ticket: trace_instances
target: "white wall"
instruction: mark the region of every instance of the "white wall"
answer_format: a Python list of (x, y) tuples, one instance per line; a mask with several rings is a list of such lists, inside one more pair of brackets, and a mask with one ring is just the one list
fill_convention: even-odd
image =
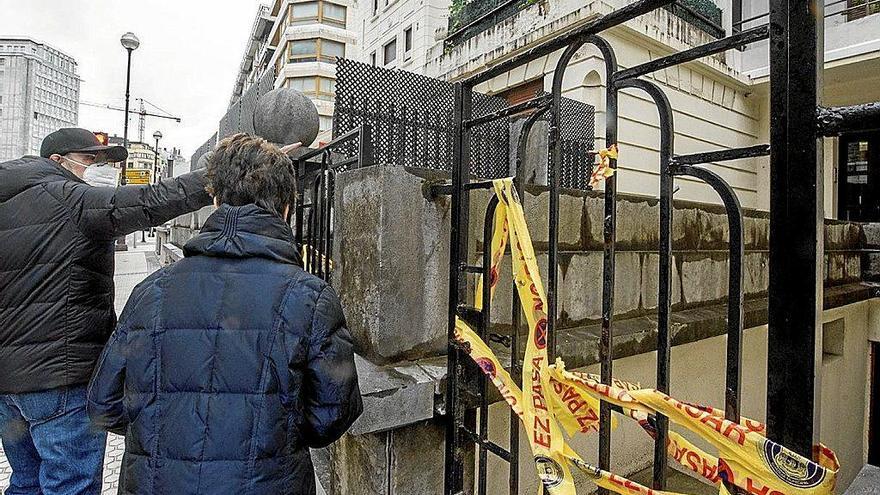
[[(873, 15), (847, 22), (845, 16), (833, 15), (826, 18), (824, 25), (825, 61), (829, 63), (880, 51), (880, 15)], [(749, 45), (742, 56), (742, 67), (738, 67), (744, 74), (756, 80), (767, 77), (769, 73), (769, 41)], [(768, 12), (768, 0), (752, 0), (743, 2), (743, 19)], [(752, 22), (744, 24), (744, 28), (755, 27), (769, 22), (767, 16)], [(846, 3), (826, 8), (826, 14), (842, 11), (845, 7)], [(832, 3), (828, 0), (824, 3)]]
[[(379, 10), (373, 14), (373, 0), (359, 0), (353, 8), (353, 21), (350, 28), (357, 33), (358, 47), (353, 59), (369, 64), (371, 54), (376, 52), (376, 65), (384, 66), (383, 47), (393, 39), (397, 39), (397, 58), (389, 67), (400, 68), (410, 72), (423, 73), (427, 58), (428, 49), (435, 44), (435, 31), (446, 26), (450, 0), (379, 0)], [(412, 49), (407, 59), (404, 52), (404, 30), (409, 27), (413, 28)]]
[[(699, 63), (694, 63), (658, 72), (646, 77), (661, 85), (671, 103), (675, 130), (674, 153), (683, 154), (759, 144), (760, 102), (751, 96), (747, 85)], [(619, 191), (657, 197), (659, 189), (659, 120), (656, 107), (647, 94), (638, 90), (624, 90), (619, 98), (619, 141), (620, 151), (618, 185)], [(563, 85), (564, 96), (596, 106), (596, 148), (605, 147), (605, 68), (600, 53), (591, 46), (586, 46), (568, 67)], [(671, 51), (661, 45), (654, 46), (625, 28), (618, 28), (602, 34), (616, 52), (620, 68), (629, 67), (667, 54)], [(744, 207), (758, 207), (758, 159), (706, 165), (731, 184)], [(494, 93), (543, 75), (545, 90), (550, 91), (553, 72), (559, 53), (538, 60), (476, 89)], [(676, 185), (681, 187), (675, 198), (714, 203), (720, 202), (716, 193), (700, 181), (688, 178), (676, 178)], [(596, 81), (601, 81), (601, 91), (595, 88)]]
[[(836, 493), (842, 493), (866, 462), (866, 455), (869, 333), (880, 338), (877, 329), (880, 324), (880, 303), (875, 299), (824, 312), (823, 321), (829, 322), (843, 317), (845, 324), (844, 355), (824, 361), (822, 373), (820, 434), (823, 443), (835, 450), (842, 464)], [(726, 335), (672, 348), (671, 362), (671, 395), (679, 399), (723, 408), (724, 395)], [(764, 422), (766, 411), (767, 326), (745, 330), (742, 375), (742, 415)], [(612, 436), (612, 471), (620, 475), (628, 475), (652, 465), (653, 440), (631, 420), (620, 418), (619, 426)], [(651, 387), (656, 379), (656, 352), (614, 360), (614, 377)], [(538, 483), (525, 433), (521, 429), (520, 460), (520, 494), (536, 494)], [(490, 416), (490, 439), (506, 446), (508, 435), (507, 422), (509, 407), (500, 403), (492, 406)], [(575, 437), (569, 444), (588, 462), (597, 463), (598, 435)], [(491, 456), (489, 493), (501, 493), (507, 482), (507, 465)], [(578, 493), (591, 493), (596, 487), (581, 475), (575, 475)], [(676, 428), (700, 446), (701, 442), (684, 430)], [(586, 371), (598, 373), (598, 366), (590, 366)]]

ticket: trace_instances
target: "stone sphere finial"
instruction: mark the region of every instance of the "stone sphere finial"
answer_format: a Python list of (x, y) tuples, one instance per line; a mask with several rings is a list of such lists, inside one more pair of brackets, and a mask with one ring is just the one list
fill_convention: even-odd
[(256, 134), (273, 143), (284, 145), (301, 142), (303, 147), (311, 145), (317, 137), (319, 130), (319, 115), (313, 102), (307, 97), (298, 91), (287, 88), (279, 88), (268, 92), (259, 98), (255, 107), (253, 119), (254, 129)]

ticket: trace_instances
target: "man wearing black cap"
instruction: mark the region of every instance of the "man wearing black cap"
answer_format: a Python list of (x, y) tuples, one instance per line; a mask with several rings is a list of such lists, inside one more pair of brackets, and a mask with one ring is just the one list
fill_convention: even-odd
[(115, 326), (114, 297), (114, 239), (158, 224), (210, 204), (202, 171), (152, 185), (115, 187), (118, 170), (106, 163), (126, 160), (128, 151), (118, 146), (102, 146), (94, 134), (84, 129), (62, 129), (44, 138), (40, 157), (28, 157), (0, 164), (0, 366), (0, 438), (13, 472), (6, 494), (85, 495), (100, 494), (105, 435), (90, 425), (86, 411), (86, 387), (101, 351)]

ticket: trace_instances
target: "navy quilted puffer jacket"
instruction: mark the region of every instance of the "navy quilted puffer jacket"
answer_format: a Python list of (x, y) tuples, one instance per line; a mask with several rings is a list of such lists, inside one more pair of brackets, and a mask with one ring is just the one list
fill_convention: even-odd
[(314, 494), (314, 475), (308, 448), (324, 447), (341, 436), (362, 412), (351, 338), (336, 294), (326, 283), (302, 270), (290, 227), (278, 217), (254, 205), (236, 207), (222, 206), (208, 219), (201, 233), (185, 246), (186, 258), (157, 272), (136, 287), (103, 354), (89, 388), (89, 413), (98, 426), (127, 436), (119, 494)]

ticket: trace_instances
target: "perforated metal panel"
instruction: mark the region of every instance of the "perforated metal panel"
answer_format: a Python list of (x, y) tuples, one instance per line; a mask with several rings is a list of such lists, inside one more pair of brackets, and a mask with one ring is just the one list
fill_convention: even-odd
[[(366, 123), (372, 125), (372, 136), (376, 162), (447, 171), (451, 170), (453, 151), (453, 111), (454, 107), (453, 84), (402, 70), (381, 68), (342, 58), (337, 64), (336, 100), (333, 129), (337, 137)], [(562, 138), (563, 142), (562, 187), (586, 189), (592, 169), (592, 151), (594, 135), (594, 111), (592, 106), (571, 99), (562, 99)], [(471, 128), (471, 172), (474, 177), (487, 179), (511, 176), (511, 125), (508, 117)], [(503, 109), (509, 105), (505, 98), (473, 92), (473, 117), (478, 118)], [(356, 150), (353, 144), (340, 150), (341, 155), (355, 156)]]
[[(337, 65), (336, 101), (334, 119), (334, 136), (339, 136), (365, 123), (372, 124), (376, 162), (440, 170), (451, 170), (453, 143), (453, 84), (404, 71), (381, 68), (341, 58)], [(493, 178), (509, 175), (509, 126), (507, 120), (500, 120), (474, 128), (472, 151), (473, 174), (478, 177)], [(474, 115), (479, 116), (502, 108), (507, 105), (503, 99), (474, 93)], [(353, 148), (342, 152), (351, 156), (356, 152)]]

